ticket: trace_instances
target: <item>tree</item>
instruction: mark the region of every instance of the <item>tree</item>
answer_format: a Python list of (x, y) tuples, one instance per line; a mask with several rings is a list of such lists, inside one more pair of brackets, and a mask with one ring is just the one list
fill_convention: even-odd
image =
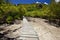
[(6, 0), (6, 3), (9, 3), (9, 0)]
[(54, 1), (53, 0), (50, 6), (51, 12), (57, 16), (54, 18), (57, 18), (55, 19), (60, 18), (60, 3), (57, 3)]
[(0, 4), (3, 3), (5, 3), (5, 0), (0, 0)]
[[(52, 0), (50, 7), (51, 13), (52, 13), (54, 17), (53, 17), (52, 16), (53, 20), (55, 20), (55, 23), (59, 25), (60, 25), (60, 3), (56, 3), (55, 0)], [(54, 16), (54, 15), (55, 15), (56, 16)], [(50, 20), (51, 20), (51, 19), (50, 18)]]

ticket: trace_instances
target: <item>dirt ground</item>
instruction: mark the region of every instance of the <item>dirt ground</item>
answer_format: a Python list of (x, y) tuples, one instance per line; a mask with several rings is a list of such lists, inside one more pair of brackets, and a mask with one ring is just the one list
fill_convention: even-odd
[(60, 40), (60, 28), (58, 28), (49, 24), (45, 22), (46, 20), (45, 19), (35, 18), (31, 18), (30, 21), (30, 23), (34, 28), (38, 35), (40, 40)]
[[(45, 22), (46, 20), (45, 19), (41, 19), (41, 18), (29, 18), (28, 22), (29, 21), (29, 24), (34, 28), (35, 31), (37, 32), (38, 35), (40, 40), (60, 40), (60, 28), (57, 28), (57, 27), (53, 26)], [(20, 36), (16, 34), (20, 34), (19, 30), (20, 31), (20, 27), (21, 27), (22, 23), (21, 24), (14, 24), (10, 26), (10, 25), (8, 27), (4, 27), (5, 30), (0, 31), (0, 33), (2, 33), (8, 30), (10, 30), (10, 32), (8, 32), (8, 34), (7, 34), (8, 36), (7, 37), (9, 36), (9, 37), (16, 37), (17, 36)], [(15, 30), (14, 33), (13, 30)], [(6, 36), (6, 35), (5, 35)], [(9, 35), (10, 35), (10, 36)], [(14, 36), (15, 35), (15, 36)]]

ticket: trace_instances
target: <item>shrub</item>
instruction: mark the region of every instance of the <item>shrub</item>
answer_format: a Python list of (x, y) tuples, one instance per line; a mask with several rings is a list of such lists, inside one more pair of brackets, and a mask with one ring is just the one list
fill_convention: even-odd
[(6, 21), (9, 25), (11, 22), (12, 24), (13, 18), (12, 16), (8, 16), (6, 20)]

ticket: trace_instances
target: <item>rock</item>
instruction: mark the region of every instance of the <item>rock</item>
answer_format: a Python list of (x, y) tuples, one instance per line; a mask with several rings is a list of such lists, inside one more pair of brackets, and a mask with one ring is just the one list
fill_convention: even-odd
[(15, 23), (16, 24), (20, 24), (21, 22), (21, 20), (15, 20), (14, 24)]

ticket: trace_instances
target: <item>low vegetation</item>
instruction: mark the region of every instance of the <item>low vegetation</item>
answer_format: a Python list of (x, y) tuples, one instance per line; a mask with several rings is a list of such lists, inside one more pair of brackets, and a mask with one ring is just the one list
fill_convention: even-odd
[(0, 24), (6, 23), (10, 24), (13, 23), (17, 18), (19, 20), (20, 18), (21, 20), (23, 15), (29, 17), (37, 17), (47, 19), (51, 22), (52, 21), (57, 22), (54, 24), (56, 24), (60, 25), (60, 3), (56, 4), (57, 3), (53, 2), (52, 3), (48, 5), (42, 4), (24, 4), (26, 5), (21, 4), (17, 6), (10, 4), (8, 4), (4, 3), (6, 4), (2, 3), (0, 5)]

